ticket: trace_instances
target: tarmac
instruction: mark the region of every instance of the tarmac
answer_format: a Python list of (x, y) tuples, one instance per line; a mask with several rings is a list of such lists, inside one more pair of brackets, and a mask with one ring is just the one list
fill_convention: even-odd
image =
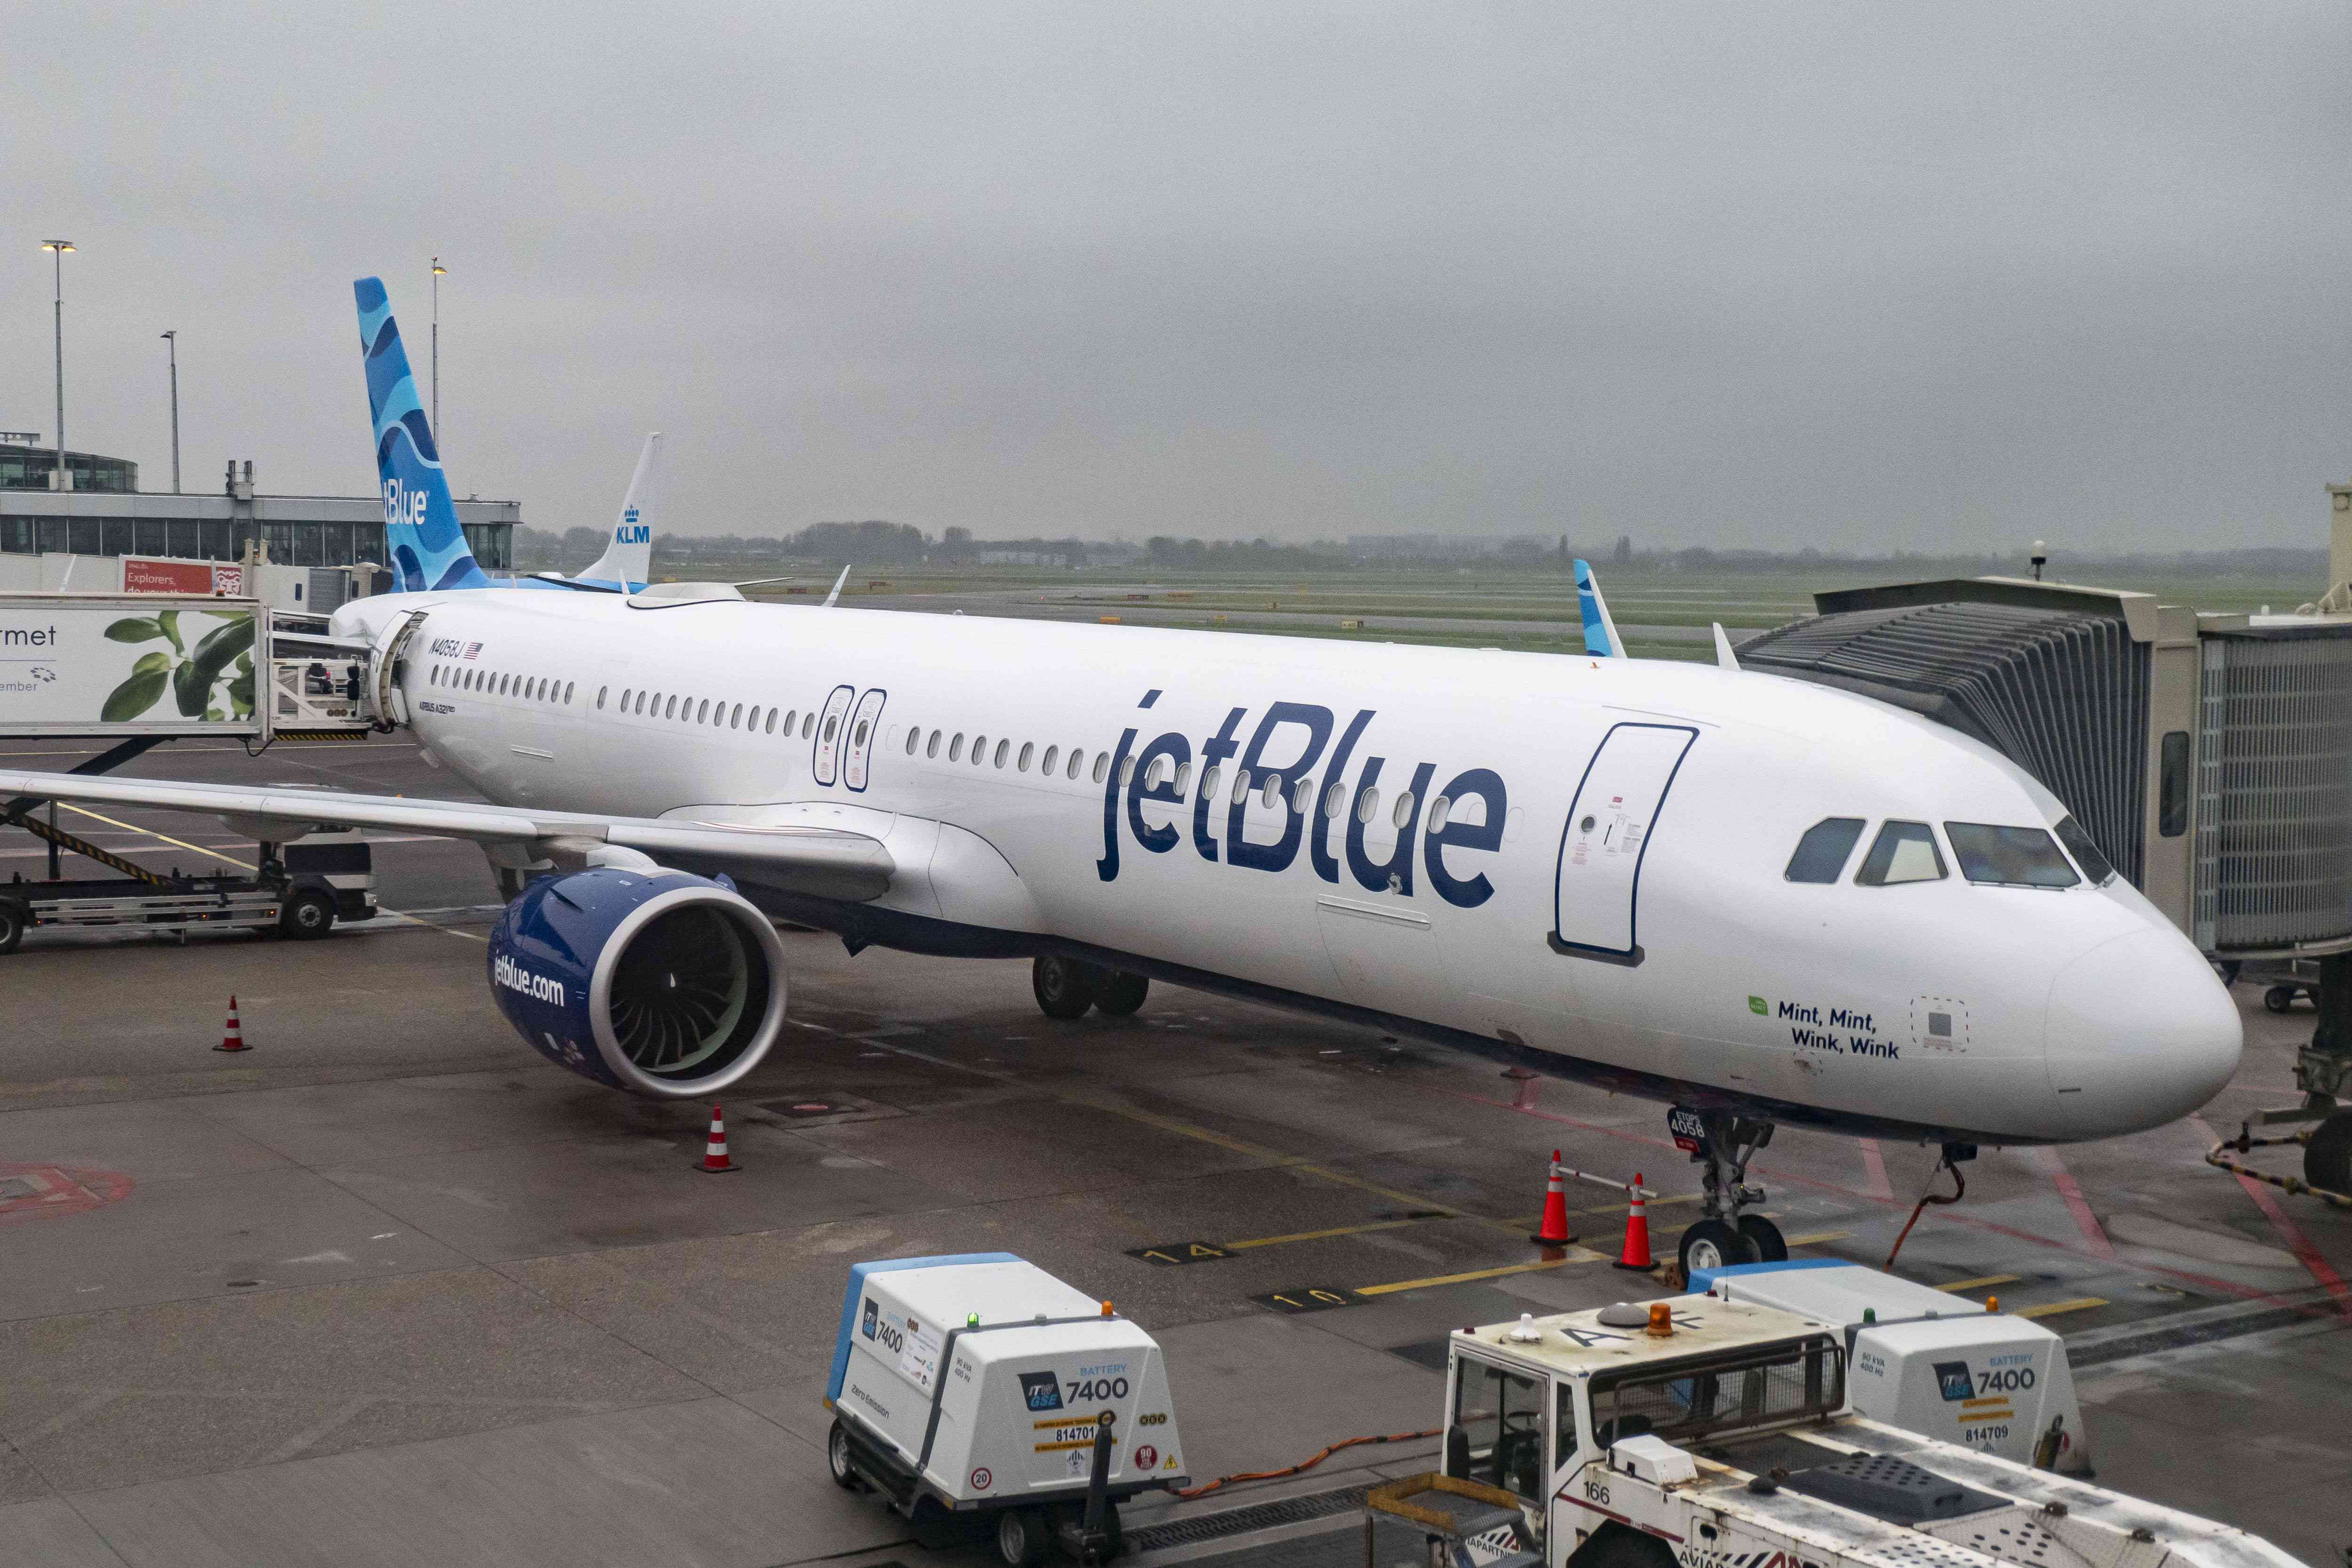
[[(924, 959), (789, 931), (792, 1028), (725, 1109), (738, 1176), (697, 1175), (709, 1106), (632, 1101), (562, 1074), (515, 1040), (490, 1001), (483, 955), (497, 894), (476, 849), (392, 835), (375, 845), (384, 918), (312, 944), (236, 936), (33, 935), (0, 978), (0, 1563), (150, 1568), (297, 1564), (971, 1564), (992, 1560), (978, 1548), (924, 1552), (874, 1500), (836, 1489), (824, 1471), (823, 1384), (848, 1265), (865, 1258), (1003, 1248), (1114, 1302), (1163, 1344), (1192, 1479), (1281, 1468), (1350, 1436), (1421, 1434), (1438, 1425), (1449, 1329), (1658, 1292), (1612, 1267), (1623, 1222), (1599, 1188), (1573, 1196), (1582, 1244), (1546, 1255), (1528, 1244), (1548, 1157), (1648, 1179), (1661, 1256), (1695, 1211), (1696, 1173), (1667, 1140), (1663, 1108), (1549, 1079), (1522, 1084), (1444, 1049), (1160, 985), (1134, 1019), (1053, 1023), (1036, 1012), (1024, 963)], [(2200, 1117), (2133, 1138), (2055, 1151), (1984, 1150), (1961, 1205), (1927, 1211), (1901, 1255), (1905, 1276), (2035, 1315), (2068, 1338), (2102, 1482), (2251, 1528), (2320, 1568), (2352, 1542), (2352, 1216), (2208, 1168), (2202, 1152), (2255, 1108), (2291, 1102), (2291, 1059), (2312, 1015), (2271, 1016), (2242, 987), (2250, 1047), (2239, 1077)], [(1355, 1487), (1434, 1466), (1433, 1440), (1350, 1447), (1306, 1475), (1129, 1509), (1139, 1564), (1360, 1563)], [(1933, 1151), (1782, 1130), (1751, 1172), (1801, 1255), (1880, 1263), (1927, 1179)], [(463, 794), (399, 742), (273, 748), (258, 776), (446, 796)], [(68, 826), (155, 865), (249, 858), (253, 848), (205, 818), (68, 812)], [(180, 745), (132, 764), (150, 776), (256, 778), (238, 747)], [(40, 872), (37, 846), (0, 834), (0, 875)], [(234, 992), (250, 1053), (214, 1052)], [(72, 764), (74, 748), (0, 743)]]

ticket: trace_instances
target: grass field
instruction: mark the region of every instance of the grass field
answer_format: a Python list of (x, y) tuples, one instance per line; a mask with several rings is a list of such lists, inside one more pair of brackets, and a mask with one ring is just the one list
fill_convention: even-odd
[[(1549, 568), (1292, 578), (1235, 574), (982, 568), (947, 574), (929, 570), (852, 572), (842, 602), (873, 607), (1084, 620), (1118, 616), (1122, 623), (1379, 642), (1556, 652), (1580, 651), (1582, 639), (1573, 585)], [(1814, 577), (1790, 572), (1696, 574), (1602, 570), (1601, 585), (1630, 651), (1638, 657), (1711, 659), (1704, 629), (1716, 621), (1731, 630), (1768, 629), (1813, 613), (1813, 592), (1911, 580), (1916, 574), (1890, 567), (1874, 572), (1826, 571)], [(2095, 585), (2153, 593), (2165, 602), (2222, 614), (2290, 609), (2318, 593), (2319, 584), (2253, 576), (2107, 577), (2085, 571), (2082, 578)], [(785, 604), (819, 602), (831, 579), (814, 574), (803, 580), (752, 591), (752, 596)], [(760, 567), (747, 563), (740, 574), (717, 563), (697, 563), (711, 578), (757, 575)]]

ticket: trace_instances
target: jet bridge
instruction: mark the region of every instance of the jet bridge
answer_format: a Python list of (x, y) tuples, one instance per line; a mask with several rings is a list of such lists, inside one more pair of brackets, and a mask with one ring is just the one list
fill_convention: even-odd
[(2205, 952), (2223, 964), (2319, 960), (2322, 1022), (2302, 1068), (2312, 1092), (2352, 1096), (2352, 616), (2210, 615), (2135, 592), (1989, 576), (1816, 594), (1817, 616), (1769, 632), (1738, 650), (1741, 667), (1853, 690), (1924, 715), (1990, 744), (2053, 790), (2119, 869)]

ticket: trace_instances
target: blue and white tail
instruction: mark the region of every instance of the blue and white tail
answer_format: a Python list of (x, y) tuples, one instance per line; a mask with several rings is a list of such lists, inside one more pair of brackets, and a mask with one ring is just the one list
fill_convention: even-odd
[(386, 544), (399, 592), (490, 587), (469, 549), (457, 520), (436, 446), (381, 279), (370, 276), (354, 282), (384, 515)]
[(1587, 654), (1595, 656), (1625, 658), (1624, 648), (1588, 563), (1581, 559), (1575, 559), (1573, 566)]
[(657, 508), (662, 437), (657, 431), (647, 437), (605, 550), (598, 561), (580, 573), (575, 581), (596, 586), (614, 586), (627, 594), (641, 591), (649, 580), (652, 531)]

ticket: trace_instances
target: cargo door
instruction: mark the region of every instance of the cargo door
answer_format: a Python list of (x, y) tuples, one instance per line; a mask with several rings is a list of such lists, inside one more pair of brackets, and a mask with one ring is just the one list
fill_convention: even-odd
[(1555, 925), (1549, 940), (1556, 952), (1635, 965), (1643, 958), (1639, 941), (1640, 872), (1656, 821), (1680, 764), (1697, 731), (1691, 727), (1644, 723), (1619, 723), (1605, 735), (1580, 784), (1562, 837), (1556, 880)]
[(1407, 1017), (1426, 1017), (1444, 987), (1444, 970), (1431, 918), (1393, 900), (1384, 901), (1327, 895), (1318, 898), (1317, 926), (1348, 1002)]

